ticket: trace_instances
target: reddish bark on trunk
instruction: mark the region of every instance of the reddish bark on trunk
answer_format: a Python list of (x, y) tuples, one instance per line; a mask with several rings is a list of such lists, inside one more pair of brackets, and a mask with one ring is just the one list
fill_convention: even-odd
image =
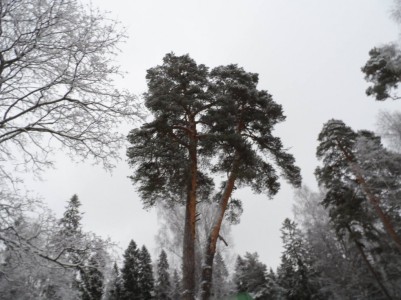
[(194, 120), (191, 121), (191, 130), (189, 151), (190, 161), (190, 170), (189, 174), (190, 178), (188, 185), (187, 196), (184, 231), (183, 250), (183, 289), (182, 300), (195, 300), (195, 247), (196, 209), (197, 171), (197, 150), (196, 127)]

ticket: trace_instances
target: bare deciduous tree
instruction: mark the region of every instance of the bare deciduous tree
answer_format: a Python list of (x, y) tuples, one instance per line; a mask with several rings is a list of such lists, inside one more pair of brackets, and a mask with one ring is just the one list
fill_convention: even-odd
[[(0, 5), (0, 278), (3, 283), (16, 278), (21, 270), (32, 271), (39, 283), (35, 282), (31, 286), (35, 289), (44, 285), (50, 269), (81, 268), (85, 261), (70, 262), (66, 257), (73, 250), (90, 253), (106, 246), (91, 234), (67, 242), (57, 235), (58, 225), (56, 221), (41, 204), (20, 193), (18, 184), (11, 188), (8, 181), (15, 182), (17, 170), (39, 172), (53, 163), (51, 155), (56, 149), (64, 149), (73, 158), (85, 159), (90, 157), (107, 168), (111, 168), (125, 140), (125, 136), (118, 132), (120, 122), (135, 120), (139, 115), (139, 108), (135, 97), (128, 92), (116, 90), (113, 79), (122, 74), (114, 61), (119, 43), (126, 38), (119, 24), (93, 8), (81, 5), (75, 0), (2, 0)], [(44, 278), (37, 274), (46, 267)]]
[[(45, 166), (51, 164), (48, 154), (58, 146), (64, 147), (71, 156), (92, 157), (106, 167), (111, 167), (113, 159), (117, 157), (124, 138), (117, 130), (117, 125), (125, 118), (131, 119), (138, 115), (137, 105), (134, 97), (127, 92), (121, 92), (113, 87), (113, 77), (120, 74), (119, 68), (112, 62), (118, 45), (125, 37), (118, 23), (92, 8), (84, 7), (74, 0), (6, 0), (0, 2), (0, 161), (17, 161), (32, 170), (40, 170)], [(42, 139), (45, 135), (50, 136), (49, 140)]]

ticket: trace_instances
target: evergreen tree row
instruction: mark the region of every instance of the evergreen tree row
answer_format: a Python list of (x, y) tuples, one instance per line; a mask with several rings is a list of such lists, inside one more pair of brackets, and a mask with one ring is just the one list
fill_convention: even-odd
[[(235, 278), (237, 292), (247, 292), (256, 299), (286, 299), (290, 300), (315, 299), (401, 299), (400, 287), (401, 283), (401, 207), (399, 202), (401, 189), (401, 153), (386, 149), (377, 135), (367, 130), (355, 131), (340, 120), (329, 120), (323, 127), (318, 139), (317, 157), (323, 162), (316, 170), (316, 176), (321, 189), (320, 193), (314, 193), (305, 188), (299, 191), (297, 197), (296, 216), (300, 223), (300, 227), (293, 221), (286, 219), (283, 224), (282, 235), (284, 249), (281, 259), (281, 263), (276, 273), (266, 271), (266, 266), (259, 262), (256, 254), (248, 254), (237, 259)], [(401, 119), (397, 118), (392, 122), (400, 128)]]
[(128, 247), (125, 251), (123, 256), (124, 260), (120, 271), (115, 263), (114, 267), (112, 283), (109, 300), (147, 300), (151, 299), (166, 300), (179, 299), (180, 295), (180, 279), (177, 271), (175, 270), (171, 281), (169, 270), (169, 265), (165, 251), (162, 250), (156, 265), (156, 277), (153, 272), (151, 257), (146, 247), (138, 248), (135, 242), (131, 240)]

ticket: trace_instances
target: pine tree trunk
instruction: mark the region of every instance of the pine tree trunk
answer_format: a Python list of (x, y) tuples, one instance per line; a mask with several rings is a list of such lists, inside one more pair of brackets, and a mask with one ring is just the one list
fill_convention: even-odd
[(381, 200), (377, 197), (371, 192), (369, 187), (365, 180), (362, 176), (357, 174), (356, 176), (358, 181), (362, 188), (362, 189), (376, 212), (376, 213), (380, 219), (385, 229), (389, 235), (395, 243), (399, 251), (401, 252), (401, 240), (397, 233), (396, 232), (389, 218), (381, 208), (379, 204)]
[(194, 300), (195, 294), (195, 215), (194, 211), (196, 210), (196, 198), (189, 196), (186, 205), (186, 211), (184, 232), (183, 251), (183, 291), (182, 300)]
[(184, 231), (183, 248), (183, 287), (182, 300), (195, 300), (195, 243), (196, 221), (196, 209), (197, 171), (197, 152), (196, 129), (194, 121), (192, 129), (193, 134), (191, 137), (189, 152), (190, 160), (190, 177), (188, 185), (187, 196)]
[(216, 252), (217, 239), (218, 239), (225, 212), (227, 208), (229, 200), (231, 196), (233, 191), (239, 165), (239, 156), (238, 153), (235, 157), (232, 168), (223, 193), (220, 199), (219, 204), (219, 210), (217, 216), (215, 217), (214, 224), (209, 234), (207, 247), (206, 247), (204, 263), (202, 268), (201, 287), (201, 300), (209, 300), (211, 296), (212, 281), (213, 267), (213, 263)]

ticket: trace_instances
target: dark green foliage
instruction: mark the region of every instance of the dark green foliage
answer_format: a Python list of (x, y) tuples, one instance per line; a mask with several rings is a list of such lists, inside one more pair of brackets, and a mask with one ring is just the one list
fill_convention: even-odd
[(61, 233), (63, 237), (68, 238), (82, 234), (81, 233), (81, 224), (82, 214), (79, 210), (81, 204), (79, 200), (77, 195), (74, 194), (69, 201), (66, 208), (62, 218), (60, 219), (59, 223), (61, 227)]
[(257, 253), (249, 253), (247, 252), (244, 257), (238, 256), (235, 267), (234, 281), (236, 285), (236, 289), (238, 293), (246, 292), (251, 293), (255, 295), (255, 299), (265, 299), (265, 294), (267, 281), (266, 276), (267, 268), (264, 264), (260, 262)]
[(97, 255), (93, 255), (89, 260), (88, 264), (85, 268), (80, 270), (80, 277), (79, 288), (81, 292), (81, 300), (101, 300), (103, 294), (104, 278), (103, 274), (101, 270), (102, 266), (101, 258)]
[(155, 291), (156, 299), (165, 300), (170, 300), (171, 286), (169, 272), (169, 266), (166, 253), (163, 249), (160, 254), (159, 259), (157, 263), (157, 278), (155, 286)]
[[(203, 65), (199, 65), (187, 55), (179, 56), (170, 53), (163, 58), (163, 65), (149, 69), (147, 73), (148, 91), (145, 95), (145, 105), (153, 114), (155, 120), (129, 132), (128, 139), (131, 145), (127, 151), (130, 165), (135, 167), (135, 173), (131, 178), (134, 182), (139, 184), (139, 189), (145, 206), (152, 206), (157, 199), (166, 199), (172, 201), (179, 201), (186, 198), (186, 188), (191, 178), (190, 173), (190, 166), (191, 160), (189, 152), (190, 145), (196, 147), (200, 126), (200, 118), (212, 100), (208, 91), (207, 68)], [(206, 187), (211, 184), (210, 179), (198, 170), (198, 182), (208, 195)]]
[(318, 139), (320, 143), (317, 149), (317, 157), (322, 160), (323, 166), (316, 169), (316, 174), (318, 182), (327, 189), (326, 197), (323, 202), (324, 206), (329, 209), (331, 218), (335, 221), (336, 226), (350, 225), (353, 221), (359, 223), (363, 228), (372, 227), (373, 221), (376, 217), (366, 198), (370, 195), (378, 198), (383, 210), (396, 224), (400, 222), (400, 216), (398, 212), (400, 208), (399, 202), (394, 200), (400, 196), (401, 183), (398, 179), (401, 175), (401, 155), (387, 150), (383, 146), (379, 137), (369, 131), (363, 130), (356, 132), (339, 120), (331, 120), (324, 125)]
[(398, 264), (389, 264), (388, 261), (394, 261), (400, 255), (397, 249), (401, 227), (398, 198), (400, 193), (401, 155), (384, 149), (380, 139), (371, 132), (364, 130), (356, 132), (339, 120), (330, 120), (323, 128), (319, 136), (317, 155), (323, 162), (322, 167), (316, 169), (316, 173), (319, 184), (328, 189), (322, 203), (329, 213), (331, 222), (340, 241), (346, 243), (347, 255), (354, 255), (353, 261), (364, 273), (363, 280), (357, 284), (367, 293), (381, 297), (389, 298), (389, 286), (397, 286), (400, 277), (387, 275), (397, 273)]
[[(217, 156), (217, 163), (208, 171), (225, 173), (231, 170), (234, 158), (242, 160), (237, 172), (238, 184), (251, 186), (258, 193), (265, 192), (269, 195), (274, 195), (279, 189), (278, 177), (269, 157), (282, 169), (285, 178), (295, 185), (299, 185), (301, 180), (299, 168), (295, 166), (293, 156), (285, 152), (279, 138), (273, 136), (272, 132), (275, 125), (285, 120), (281, 106), (274, 102), (271, 95), (257, 89), (258, 74), (249, 73), (236, 65), (223, 66), (213, 69), (209, 74), (205, 65), (197, 65), (188, 55), (178, 56), (167, 54), (163, 61), (163, 65), (148, 70), (148, 91), (145, 95), (145, 103), (154, 115), (155, 119), (151, 122), (145, 124), (139, 129), (132, 130), (127, 138), (131, 145), (127, 152), (130, 164), (136, 168), (135, 173), (130, 179), (139, 184), (139, 188), (146, 205), (153, 205), (156, 199), (176, 199), (184, 196), (188, 178), (189, 158), (187, 150), (195, 128), (199, 156), (205, 167), (209, 157)], [(200, 187), (213, 187), (212, 183), (199, 166), (198, 180)], [(195, 123), (195, 127), (190, 129), (190, 117)]]
[(335, 120), (333, 119), (324, 124), (323, 128), (318, 137), (319, 145), (317, 149), (317, 157), (323, 161), (323, 168), (316, 168), (316, 176), (319, 184), (324, 184), (325, 187), (329, 189), (336, 185), (338, 181), (348, 180), (353, 181), (355, 177), (350, 170), (347, 158), (351, 161), (355, 160), (353, 153), (353, 148), (356, 142), (357, 136), (355, 132), (351, 128), (347, 126), (340, 120)]
[(216, 103), (208, 111), (202, 119), (205, 123), (212, 124), (210, 131), (210, 139), (205, 139), (203, 151), (213, 152), (218, 158), (218, 163), (212, 167), (212, 171), (226, 173), (232, 171), (234, 161), (239, 159), (240, 165), (236, 171), (237, 185), (246, 185), (251, 187), (255, 192), (273, 195), (278, 192), (279, 186), (278, 177), (272, 163), (271, 158), (281, 169), (284, 177), (297, 186), (301, 181), (299, 168), (295, 167), (293, 156), (285, 152), (279, 138), (273, 136), (273, 129), (276, 124), (285, 120), (281, 105), (274, 102), (271, 95), (266, 91), (257, 89), (258, 75), (254, 73), (250, 73), (235, 65), (219, 66), (212, 70), (210, 75), (211, 89), (216, 94)]
[(158, 117), (175, 119), (178, 125), (186, 126), (186, 120), (180, 119), (184, 110), (188, 109), (194, 112), (199, 112), (205, 109), (205, 101), (210, 102), (210, 96), (207, 91), (208, 85), (207, 76), (208, 70), (205, 65), (197, 65), (195, 61), (188, 56), (190, 55), (177, 56), (172, 53), (168, 53), (163, 59), (163, 65), (152, 68), (147, 71), (148, 91), (145, 95), (146, 104), (147, 108), (153, 112)]
[(398, 96), (392, 93), (397, 90), (401, 76), (401, 53), (399, 47), (393, 44), (389, 44), (379, 48), (373, 48), (369, 53), (370, 58), (362, 69), (362, 72), (365, 73), (365, 79), (373, 84), (366, 91), (367, 95), (374, 96), (377, 100), (382, 101), (389, 98), (398, 99)]
[[(257, 90), (258, 75), (248, 72), (236, 65), (221, 66), (214, 69), (209, 73), (208, 68), (203, 65), (198, 65), (188, 55), (178, 56), (167, 54), (163, 60), (163, 64), (150, 69), (147, 74), (148, 91), (145, 95), (145, 103), (155, 119), (128, 133), (128, 140), (131, 144), (127, 151), (129, 164), (136, 169), (130, 179), (139, 186), (139, 191), (146, 207), (154, 205), (157, 200), (163, 200), (169, 202), (186, 201), (187, 208), (185, 221), (183, 266), (184, 278), (184, 288), (190, 294), (194, 294), (194, 281), (191, 276), (195, 274), (194, 251), (194, 226), (197, 201), (210, 200), (214, 185), (211, 174), (227, 175), (219, 191), (215, 192), (217, 201), (224, 209), (214, 222), (220, 224), (227, 206), (230, 212), (226, 217), (233, 222), (238, 222), (242, 207), (239, 201), (229, 202), (234, 186), (249, 186), (257, 193), (264, 193), (269, 196), (275, 195), (280, 188), (279, 177), (274, 167), (279, 167), (284, 178), (297, 187), (301, 182), (300, 169), (296, 167), (294, 157), (286, 152), (279, 138), (273, 135), (273, 129), (276, 124), (285, 120), (281, 106), (274, 102), (271, 95), (266, 91)], [(205, 288), (204, 295), (210, 294), (210, 284), (214, 253), (207, 253), (207, 266), (202, 273), (202, 281)], [(212, 244), (217, 242), (218, 233), (214, 232), (209, 239)], [(215, 245), (206, 245), (206, 249), (216, 249)], [(219, 225), (215, 225), (213, 231), (219, 230)], [(231, 188), (225, 192), (226, 186)]]
[(139, 253), (139, 258), (138, 262), (139, 268), (139, 287), (141, 294), (141, 299), (146, 300), (152, 299), (152, 297), (154, 290), (154, 280), (152, 267), (152, 263), (150, 255), (146, 247), (143, 245)]
[(298, 300), (321, 299), (318, 294), (318, 288), (316, 284), (317, 275), (315, 273), (309, 252), (302, 236), (295, 223), (287, 218), (285, 219), (281, 230), (284, 249), (281, 260), (281, 263), (278, 269), (278, 281), (280, 285), (284, 290), (284, 298), (290, 300)]
[[(324, 125), (318, 139), (320, 143), (317, 150), (317, 155), (323, 162), (323, 166), (316, 169), (317, 181), (326, 188), (327, 192), (322, 204), (329, 210), (329, 214), (338, 234), (348, 231), (347, 227), (358, 224), (360, 226), (358, 232), (364, 231), (371, 239), (375, 234), (374, 219), (376, 218), (366, 198), (366, 189), (361, 188), (361, 180), (358, 175), (363, 174), (364, 183), (369, 187), (369, 192), (384, 200), (389, 200), (394, 190), (398, 191), (401, 184), (393, 179), (400, 175), (401, 167), (396, 167), (396, 161), (401, 162), (401, 156), (387, 151), (383, 147), (379, 138), (369, 131), (363, 131), (355, 132), (341, 121), (337, 120), (331, 120)], [(382, 203), (385, 210), (389, 210), (390, 201)]]
[(132, 239), (124, 254), (124, 264), (121, 270), (122, 285), (121, 294), (119, 290), (120, 288), (119, 280), (116, 280), (115, 293), (117, 298), (119, 293), (120, 293), (121, 297), (116, 299), (129, 300), (133, 300), (137, 299), (143, 300), (152, 299), (154, 291), (154, 282), (151, 258), (147, 248), (143, 245), (141, 249), (138, 249), (136, 244)]
[(62, 218), (58, 222), (60, 227), (58, 235), (57, 234), (55, 242), (66, 249), (63, 252), (64, 257), (69, 263), (78, 264), (84, 264), (89, 251), (86, 247), (90, 245), (81, 245), (84, 243), (83, 239), (84, 235), (83, 234), (81, 225), (82, 213), (80, 212), (80, 208), (81, 204), (79, 200), (77, 195), (73, 195), (68, 202), (64, 213)]
[(139, 254), (139, 250), (135, 242), (131, 240), (128, 247), (125, 252), (123, 256), (124, 260), (123, 266), (121, 270), (121, 275), (123, 282), (121, 300), (129, 300), (140, 299), (141, 294), (140, 283), (140, 271)]

